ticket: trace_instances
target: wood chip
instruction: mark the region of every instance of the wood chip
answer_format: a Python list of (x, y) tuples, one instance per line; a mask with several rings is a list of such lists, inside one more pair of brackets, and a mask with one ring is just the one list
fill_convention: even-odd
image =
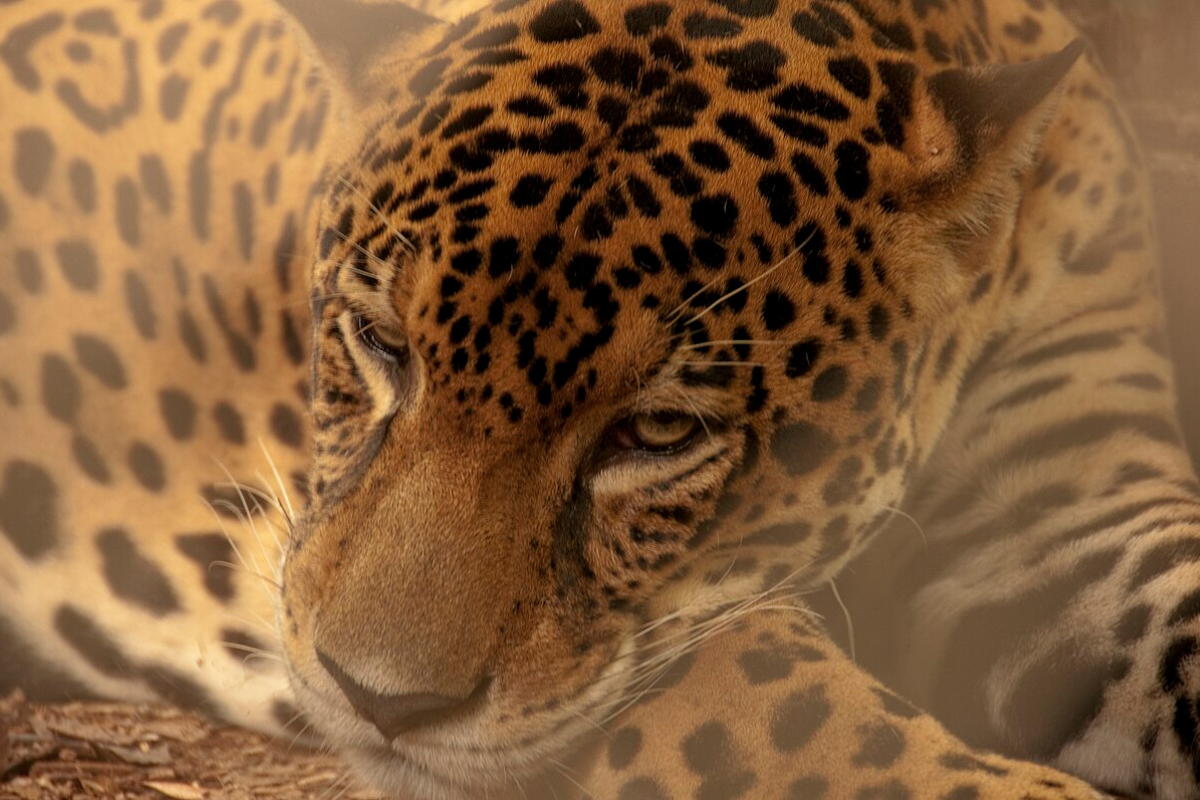
[(93, 743), (97, 742), (123, 746), (134, 746), (137, 742), (137, 737), (108, 728), (98, 724), (62, 719), (55, 719), (46, 721), (47, 727), (52, 731), (62, 736)]
[(95, 743), (94, 747), (100, 753), (130, 764), (141, 766), (161, 766), (171, 763), (171, 754), (166, 744), (160, 744), (153, 746), (125, 747), (117, 745)]
[(161, 782), (153, 781), (142, 784), (146, 787), (174, 800), (205, 800), (206, 796), (205, 791), (197, 787), (187, 784), (172, 782)]
[(142, 728), (146, 731), (161, 737), (188, 744), (199, 742), (209, 736), (211, 731), (208, 725), (191, 718), (177, 718), (154, 720), (148, 720), (142, 723)]

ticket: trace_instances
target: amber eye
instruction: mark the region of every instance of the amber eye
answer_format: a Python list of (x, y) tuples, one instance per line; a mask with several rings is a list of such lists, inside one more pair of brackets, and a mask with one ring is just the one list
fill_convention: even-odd
[(355, 314), (353, 321), (353, 327), (355, 336), (380, 357), (397, 364), (404, 364), (408, 357), (408, 348), (403, 338), (378, 321), (371, 321), (361, 314)]
[(681, 449), (691, 442), (702, 427), (697, 418), (686, 414), (670, 412), (654, 412), (635, 415), (623, 423), (618, 430), (618, 443), (628, 449), (637, 449), (659, 453), (672, 452)]

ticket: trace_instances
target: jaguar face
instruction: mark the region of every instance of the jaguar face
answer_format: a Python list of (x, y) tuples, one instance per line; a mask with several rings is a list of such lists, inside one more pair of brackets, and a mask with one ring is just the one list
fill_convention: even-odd
[[(312, 505), (297, 530), (285, 566), (281, 623), (293, 684), (314, 722), (384, 786), (435, 793), (495, 786), (530, 772), (629, 703), (720, 619), (784, 586), (811, 587), (836, 571), (888, 519), (916, 459), (917, 428), (939, 426), (953, 403), (954, 349), (931, 355), (927, 345), (935, 328), (964, 309), (973, 290), (972, 265), (995, 262), (1011, 234), (1018, 146), (988, 155), (1013, 121), (947, 107), (983, 83), (926, 74), (862, 20), (821, 3), (747, 4), (698, 0), (675, 6), (541, 1), (502, 4), (451, 29), (367, 115), (361, 145), (330, 181), (313, 278), (314, 345)], [(1055, 84), (1039, 73), (1011, 89), (1035, 103)], [(1044, 68), (1062, 74), (1074, 54)]]

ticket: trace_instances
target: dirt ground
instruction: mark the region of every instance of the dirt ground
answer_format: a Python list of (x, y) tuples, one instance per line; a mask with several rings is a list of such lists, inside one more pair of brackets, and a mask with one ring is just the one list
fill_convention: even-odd
[[(50, 800), (98, 798), (109, 800), (298, 800), (302, 798), (366, 800), (380, 796), (353, 783), (336, 758), (274, 741), (169, 708), (102, 703), (29, 704), (18, 695), (0, 701), (0, 800)], [(1200, 271), (1194, 262), (1200, 250), (1200, 81), (1200, 4), (1192, 0), (1061, 0), (1090, 32), (1130, 100), (1130, 109), (1147, 152), (1154, 181), (1165, 257), (1164, 279), (1170, 300), (1171, 334), (1179, 361), (1185, 428), (1195, 453), (1200, 453), (1200, 368), (1196, 342), (1200, 341)]]
[(317, 797), (326, 800), (379, 800), (380, 795), (351, 782), (346, 769), (336, 758), (218, 724), (172, 708), (102, 703), (33, 704), (18, 694), (0, 701), (0, 800), (69, 800), (99, 798), (110, 800), (298, 800)]

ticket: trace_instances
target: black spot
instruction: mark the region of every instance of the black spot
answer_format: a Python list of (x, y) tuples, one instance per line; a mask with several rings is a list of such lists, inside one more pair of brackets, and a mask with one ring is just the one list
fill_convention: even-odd
[(1164, 693), (1171, 694), (1177, 692), (1184, 684), (1183, 672), (1189, 662), (1194, 660), (1200, 653), (1200, 644), (1195, 637), (1189, 636), (1175, 639), (1171, 642), (1163, 656), (1159, 669), (1159, 684)]
[(222, 710), (199, 684), (185, 676), (165, 667), (152, 665), (139, 668), (138, 675), (153, 691), (170, 704), (178, 707), (194, 709), (209, 716), (222, 716)]
[(305, 721), (304, 715), (289, 703), (281, 700), (276, 700), (272, 702), (271, 713), (272, 719), (284, 730), (297, 737), (303, 735), (310, 727)]
[(920, 716), (921, 712), (906, 701), (885, 689), (876, 687), (872, 690), (879, 698), (886, 713), (902, 719), (912, 719)]
[(806, 776), (795, 780), (789, 785), (785, 800), (824, 800), (827, 796), (829, 786), (827, 780), (818, 776)]
[(748, 18), (760, 18), (769, 16), (775, 12), (778, 0), (713, 0), (719, 5), (735, 15)]
[(762, 309), (762, 317), (765, 327), (770, 331), (778, 331), (792, 323), (795, 318), (795, 309), (793, 303), (787, 295), (777, 290), (770, 290), (764, 299)]
[(26, 193), (36, 196), (42, 192), (48, 180), (55, 152), (54, 144), (44, 129), (38, 128), (23, 128), (16, 132), (13, 171), (18, 183)]
[(836, 182), (844, 195), (851, 200), (861, 199), (868, 191), (870, 183), (870, 177), (868, 165), (870, 156), (866, 148), (857, 142), (844, 139), (835, 150), (837, 165), (835, 176)]
[(0, 488), (0, 529), (16, 550), (27, 560), (37, 560), (48, 554), (59, 545), (59, 531), (57, 527), (57, 487), (49, 474), (39, 466), (22, 460), (13, 460), (5, 468), (3, 484)]
[(78, 432), (72, 439), (72, 452), (80, 469), (90, 478), (99, 484), (107, 484), (111, 479), (111, 475), (95, 443)]
[(775, 157), (775, 144), (771, 137), (764, 133), (750, 117), (732, 112), (726, 112), (717, 118), (717, 127), (737, 144), (747, 152), (762, 159), (769, 159)]
[(18, 249), (14, 257), (14, 264), (18, 281), (25, 290), (31, 294), (39, 294), (43, 288), (44, 276), (38, 257), (32, 250)]
[[(862, 470), (863, 466), (862, 460), (857, 456), (848, 456), (841, 461), (833, 474), (822, 488), (822, 498), (827, 506), (833, 506), (848, 502), (853, 499), (858, 491), (858, 477)], [(821, 533), (826, 539), (830, 538), (828, 528)], [(841, 522), (844, 518), (838, 517), (834, 522)], [(829, 527), (833, 527), (835, 523), (830, 523)]]
[(1174, 607), (1166, 620), (1165, 625), (1169, 627), (1191, 622), (1200, 615), (1200, 590), (1196, 590), (1183, 597)]
[(847, 373), (844, 367), (834, 365), (824, 370), (813, 380), (811, 396), (815, 402), (827, 402), (838, 399), (844, 394), (847, 387)]
[(884, 722), (860, 725), (856, 731), (861, 740), (860, 748), (851, 759), (854, 766), (867, 766), (880, 769), (889, 767), (903, 754), (905, 747), (905, 737), (902, 731), (894, 725)]
[(685, 35), (690, 39), (697, 40), (717, 38), (733, 38), (742, 32), (742, 26), (734, 20), (722, 17), (717, 17), (697, 12), (688, 15), (684, 20), (683, 26)]
[(635, 51), (608, 47), (597, 51), (587, 62), (598, 78), (604, 83), (621, 88), (630, 92), (638, 90), (646, 66), (644, 58)]
[(195, 235), (202, 241), (207, 241), (210, 232), (209, 217), (211, 202), (211, 176), (206, 154), (198, 151), (190, 161), (187, 181), (189, 217)]
[(864, 787), (855, 792), (854, 800), (909, 800), (912, 796), (911, 791), (896, 779), (884, 784)]
[(233, 444), (242, 445), (246, 442), (245, 426), (241, 416), (233, 406), (223, 401), (214, 406), (213, 417), (217, 425), (219, 433), (224, 440)]
[(625, 22), (627, 30), (634, 36), (646, 36), (656, 29), (665, 26), (671, 13), (671, 8), (669, 4), (664, 2), (654, 2), (630, 9), (625, 14)]
[(156, 335), (157, 319), (156, 315), (151, 304), (150, 294), (142, 277), (132, 270), (125, 272), (124, 287), (125, 299), (135, 328), (141, 337), (148, 339), (154, 339)]
[(571, 289), (580, 290), (585, 289), (592, 285), (595, 280), (598, 269), (601, 263), (599, 257), (588, 253), (581, 253), (573, 257), (564, 270), (564, 274)]
[(457, 116), (446, 123), (442, 130), (440, 136), (444, 141), (477, 129), (492, 116), (493, 110), (490, 106), (475, 106), (464, 110)]
[(731, 162), (725, 150), (719, 144), (709, 141), (692, 141), (689, 146), (689, 154), (696, 163), (715, 172), (724, 172), (730, 168)]
[(787, 473), (793, 477), (810, 473), (820, 467), (835, 450), (838, 443), (827, 432), (808, 422), (800, 421), (781, 427), (775, 434), (771, 443), (772, 453), (781, 463)]
[(668, 180), (669, 187), (674, 194), (681, 197), (689, 197), (698, 193), (703, 187), (703, 182), (686, 164), (677, 154), (669, 152), (665, 152), (652, 158), (650, 163), (655, 172), (660, 176)]
[(232, 187), (233, 203), (233, 218), (239, 250), (243, 260), (247, 261), (251, 260), (253, 254), (254, 234), (255, 228), (254, 195), (245, 182), (239, 181)]
[(100, 533), (96, 542), (102, 561), (105, 578), (110, 588), (116, 596), (142, 608), (153, 616), (160, 617), (178, 611), (180, 607), (178, 599), (163, 571), (139, 551), (127, 532), (121, 529), (109, 529)]
[(814, 194), (820, 197), (826, 197), (829, 192), (828, 182), (824, 173), (809, 156), (801, 152), (794, 152), (791, 161), (792, 168), (801, 182)]
[(450, 63), (450, 59), (442, 57), (428, 62), (413, 74), (408, 83), (408, 88), (415, 98), (424, 98), (435, 90), (440, 83), (442, 74)]
[(170, 185), (166, 170), (160, 157), (156, 154), (143, 154), (139, 160), (139, 175), (144, 191), (161, 213), (168, 214), (172, 207)]
[(544, 200), (548, 191), (553, 184), (553, 178), (532, 174), (528, 174), (521, 177), (510, 194), (510, 201), (516, 208), (524, 208), (535, 207), (541, 204)]
[(132, 248), (137, 247), (140, 242), (140, 200), (137, 188), (133, 181), (127, 177), (122, 177), (117, 183), (115, 189), (115, 203), (116, 225), (118, 233), (125, 244)]
[(782, 680), (790, 676), (793, 670), (793, 661), (787, 655), (777, 648), (769, 649), (751, 649), (743, 651), (738, 657), (737, 661), (748, 681), (752, 685), (759, 685)]
[(776, 85), (779, 81), (779, 70), (786, 62), (786, 56), (774, 46), (762, 41), (753, 41), (742, 46), (723, 49), (707, 57), (708, 62), (729, 71), (725, 82), (730, 89), (747, 92), (760, 91)]
[(829, 121), (844, 121), (850, 117), (849, 109), (835, 97), (821, 90), (810, 87), (804, 84), (793, 84), (777, 93), (772, 99), (773, 105), (783, 111), (804, 115), (814, 116)]
[(29, 52), (38, 41), (58, 29), (63, 24), (63, 16), (57, 12), (37, 17), (28, 22), (9, 28), (7, 37), (0, 44), (0, 59), (8, 68), (15, 83), (28, 91), (37, 91), (41, 85), (41, 77), (29, 58)]
[(94, 669), (105, 676), (127, 679), (134, 677), (134, 666), (120, 651), (110, 637), (102, 631), (92, 618), (70, 605), (62, 605), (56, 611), (54, 621), (55, 631)]
[(93, 375), (107, 388), (117, 390), (125, 388), (128, 383), (124, 367), (114, 349), (106, 342), (96, 337), (82, 334), (74, 336), (74, 343), (76, 355), (84, 369)]
[(758, 192), (766, 199), (769, 212), (773, 222), (780, 227), (788, 227), (794, 222), (797, 212), (797, 206), (794, 183), (782, 172), (775, 171), (766, 173), (758, 181)]
[(183, 391), (174, 389), (164, 389), (159, 392), (159, 407), (169, 433), (176, 441), (183, 441), (191, 438), (194, 434), (197, 411), (196, 406), (190, 395)]
[(164, 119), (168, 122), (175, 122), (182, 112), (190, 84), (188, 80), (180, 75), (173, 73), (166, 78), (159, 87), (159, 108)]
[(843, 292), (849, 299), (855, 299), (860, 296), (864, 285), (863, 274), (857, 262), (851, 260), (846, 263), (843, 272)]
[(727, 728), (723, 723), (714, 720), (702, 724), (684, 739), (681, 748), (687, 768), (693, 773), (700, 775), (704, 778), (693, 796), (698, 800), (733, 800), (744, 795), (755, 782), (755, 774), (745, 768)]
[(303, 424), (299, 415), (288, 405), (281, 403), (276, 403), (272, 408), (269, 421), (270, 429), (274, 437), (287, 446), (298, 449), (303, 445)]
[(976, 786), (963, 784), (955, 787), (941, 797), (940, 800), (977, 800), (980, 796), (979, 790)]
[(643, 739), (640, 729), (632, 726), (625, 726), (613, 734), (608, 740), (607, 753), (608, 765), (615, 770), (621, 770), (631, 765), (640, 751)]
[(178, 535), (175, 540), (177, 547), (182, 554), (199, 565), (205, 587), (212, 596), (223, 603), (229, 603), (235, 596), (231, 563), (234, 563), (235, 553), (232, 545), (227, 537), (220, 533), (196, 533)]
[(80, 210), (89, 213), (95, 210), (96, 204), (96, 190), (95, 177), (91, 164), (80, 160), (73, 160), (68, 167), (68, 181), (72, 196)]
[(159, 61), (163, 64), (169, 63), (177, 52), (188, 32), (190, 27), (188, 22), (178, 22), (168, 27), (160, 34), (156, 48)]
[(803, 748), (818, 733), (832, 713), (832, 707), (827, 698), (824, 685), (819, 684), (810, 688), (791, 693), (775, 708), (770, 722), (772, 742), (777, 750), (786, 753), (793, 753)]
[(128, 464), (135, 477), (142, 486), (152, 492), (160, 492), (166, 485), (165, 467), (159, 454), (150, 446), (142, 442), (135, 442), (130, 448), (128, 455)]
[(49, 414), (54, 418), (65, 423), (73, 423), (78, 413), (81, 403), (82, 391), (79, 380), (72, 367), (62, 358), (52, 353), (42, 358), (42, 378), (41, 382), (42, 400)]
[(599, 32), (600, 26), (582, 4), (576, 0), (559, 0), (546, 7), (530, 24), (529, 29), (536, 40), (544, 42), (560, 42), (578, 39)]
[(701, 196), (693, 201), (691, 207), (691, 219), (700, 229), (713, 236), (722, 236), (728, 234), (734, 227), (738, 218), (739, 210), (735, 200), (727, 194), (712, 196)]
[(828, 64), (828, 69), (831, 75), (849, 92), (859, 98), (866, 99), (870, 96), (872, 85), (871, 72), (867, 64), (857, 57), (853, 56), (831, 60)]
[(883, 307), (877, 304), (872, 306), (868, 313), (868, 330), (873, 340), (881, 341), (887, 337), (890, 326), (890, 316), (888, 311)]
[(658, 782), (648, 777), (636, 777), (623, 784), (616, 800), (670, 800), (670, 797)]
[(94, 8), (79, 13), (74, 19), (74, 26), (77, 31), (113, 36), (119, 35), (120, 31), (110, 10), (103, 8)]
[(793, 238), (794, 243), (804, 259), (802, 270), (805, 277), (814, 284), (825, 284), (829, 278), (830, 264), (825, 254), (826, 239), (823, 231), (816, 223), (809, 223), (798, 229)]
[(73, 288), (83, 291), (95, 291), (99, 284), (99, 274), (97, 258), (93, 249), (89, 243), (81, 239), (60, 240), (55, 246), (55, 253), (62, 273)]
[(16, 322), (16, 307), (4, 292), (0, 292), (0, 335), (7, 333), (15, 328)]
[(866, 379), (855, 396), (854, 412), (865, 414), (874, 412), (882, 395), (883, 383), (877, 378), (873, 377)]
[(270, 664), (266, 661), (267, 655), (273, 652), (266, 643), (257, 637), (245, 631), (224, 626), (219, 633), (220, 641), (229, 656), (238, 663), (252, 670), (270, 670)]

